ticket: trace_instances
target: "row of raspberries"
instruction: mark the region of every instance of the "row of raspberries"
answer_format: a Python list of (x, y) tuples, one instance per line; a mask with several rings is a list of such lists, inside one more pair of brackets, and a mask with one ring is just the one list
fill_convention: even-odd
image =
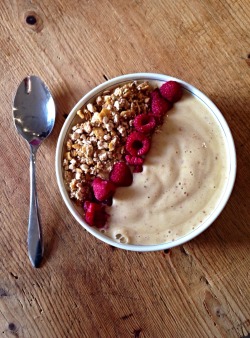
[(178, 82), (172, 81), (168, 81), (159, 88), (157, 88), (151, 92), (151, 99), (150, 103), (151, 111), (147, 113), (143, 113), (136, 116), (133, 122), (133, 131), (128, 135), (125, 146), (126, 152), (123, 161), (115, 163), (110, 173), (109, 180), (104, 180), (97, 176), (92, 182), (90, 192), (84, 203), (85, 220), (90, 226), (94, 226), (98, 228), (104, 228), (108, 219), (108, 215), (105, 210), (106, 205), (112, 205), (112, 199), (116, 191), (117, 187), (126, 187), (131, 185), (133, 181), (132, 167), (134, 173), (142, 172), (144, 159), (150, 148), (152, 135), (157, 127), (163, 124), (164, 116), (172, 107), (174, 103), (181, 99), (182, 95), (182, 87)]

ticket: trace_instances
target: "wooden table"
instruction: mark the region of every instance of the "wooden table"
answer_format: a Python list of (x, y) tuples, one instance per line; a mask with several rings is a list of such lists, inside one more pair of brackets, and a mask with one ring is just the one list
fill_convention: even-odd
[[(250, 187), (249, 155), (250, 149), (249, 115), (250, 61), (250, 2), (246, 0), (206, 1), (121, 0), (79, 1), (67, 0), (43, 1), (2, 0), (0, 4), (0, 27), (1, 145), (0, 149), (1, 159), (0, 312), (0, 337), (56, 337), (124, 338), (207, 337), (250, 337), (250, 220), (249, 215)], [(92, 88), (110, 78), (131, 72), (157, 72), (180, 78), (199, 88), (214, 101), (225, 117), (232, 131), (237, 151), (238, 169), (235, 187), (226, 208), (210, 228), (190, 242), (165, 252), (141, 253), (121, 251), (101, 242), (84, 230), (67, 211), (59, 192), (56, 181), (54, 163), (57, 138), (67, 115), (76, 102)], [(56, 124), (52, 134), (39, 149), (37, 160), (37, 181), (45, 244), (45, 257), (41, 269), (32, 269), (27, 254), (26, 242), (29, 201), (29, 148), (15, 130), (12, 117), (12, 99), (18, 85), (27, 74), (36, 74), (44, 80), (52, 91), (57, 107)]]

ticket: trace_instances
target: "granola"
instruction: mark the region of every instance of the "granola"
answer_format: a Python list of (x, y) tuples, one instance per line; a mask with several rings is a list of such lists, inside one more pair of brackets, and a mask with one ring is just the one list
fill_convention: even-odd
[(73, 126), (66, 142), (66, 151), (63, 158), (64, 178), (69, 189), (70, 197), (80, 202), (85, 200), (87, 191), (86, 187), (96, 176), (106, 180), (115, 163), (125, 157), (125, 144), (127, 135), (132, 131), (133, 121), (136, 116), (143, 113), (148, 113), (150, 108), (150, 93), (152, 89), (148, 82), (137, 83), (137, 81), (133, 81), (109, 91), (105, 91), (95, 99), (95, 101), (87, 104), (77, 111), (77, 115), (79, 122)]

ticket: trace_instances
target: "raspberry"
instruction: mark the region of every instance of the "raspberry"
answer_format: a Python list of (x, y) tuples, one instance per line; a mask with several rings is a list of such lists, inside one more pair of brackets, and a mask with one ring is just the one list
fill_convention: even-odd
[(163, 117), (168, 110), (172, 108), (172, 104), (166, 100), (162, 97), (160, 92), (158, 88), (156, 88), (151, 94), (151, 108), (153, 115), (154, 116), (158, 118), (161, 117)]
[(139, 173), (143, 171), (143, 166), (141, 165), (136, 165), (133, 170), (133, 173)]
[(133, 156), (140, 156), (144, 155), (149, 151), (150, 147), (150, 141), (148, 137), (141, 133), (137, 131), (134, 131), (130, 133), (127, 138), (125, 147), (128, 153), (132, 155)]
[(110, 198), (114, 195), (116, 188), (113, 182), (101, 179), (102, 178), (97, 177), (93, 180), (92, 185), (93, 189), (95, 198), (99, 201), (104, 201)]
[(85, 220), (88, 224), (88, 225), (97, 227), (98, 228), (102, 228), (105, 226), (108, 216), (108, 215), (105, 211), (105, 207), (99, 204), (93, 202), (87, 201), (84, 204), (85, 216)]
[(158, 115), (156, 115), (151, 112), (150, 111), (149, 115), (154, 117), (156, 124), (157, 125), (162, 125), (164, 120), (164, 116), (162, 115), (156, 116)]
[(112, 170), (110, 174), (110, 179), (115, 185), (120, 186), (129, 186), (131, 185), (133, 180), (133, 176), (128, 165), (124, 162), (118, 162), (116, 163), (115, 163)]
[(142, 133), (147, 133), (152, 132), (156, 125), (156, 122), (154, 116), (152, 115), (147, 114), (143, 113), (136, 116), (133, 123), (136, 130)]
[(125, 157), (126, 162), (130, 165), (142, 165), (144, 161), (143, 158), (137, 156), (127, 155)]
[(169, 101), (173, 103), (179, 101), (183, 94), (183, 91), (181, 86), (180, 83), (179, 83), (175, 81), (169, 81), (165, 83), (160, 87), (160, 91), (161, 95)]

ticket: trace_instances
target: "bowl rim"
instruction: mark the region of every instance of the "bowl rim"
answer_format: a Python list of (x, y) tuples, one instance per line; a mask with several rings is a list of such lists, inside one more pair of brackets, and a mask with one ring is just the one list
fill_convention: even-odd
[[(57, 183), (62, 197), (68, 209), (75, 219), (81, 226), (98, 239), (105, 243), (118, 248), (132, 251), (143, 252), (156, 251), (168, 249), (181, 245), (195, 238), (203, 232), (213, 223), (223, 210), (231, 195), (235, 183), (237, 166), (235, 145), (231, 131), (223, 115), (214, 103), (202, 92), (190, 84), (180, 79), (168, 75), (157, 73), (131, 73), (124, 75), (118, 76), (104, 82), (96, 86), (82, 97), (71, 110), (61, 129), (57, 143), (56, 149), (55, 164)], [(73, 202), (69, 198), (68, 193), (65, 187), (62, 171), (62, 150), (66, 134), (78, 110), (88, 101), (99, 92), (104, 91), (107, 87), (111, 87), (132, 80), (170, 81), (171, 80), (179, 82), (183, 88), (187, 90), (197, 97), (206, 104), (221, 125), (222, 130), (224, 131), (228, 158), (229, 162), (229, 175), (226, 186), (223, 190), (223, 196), (220, 196), (218, 204), (210, 216), (200, 225), (193, 230), (173, 241), (163, 243), (159, 244), (145, 245), (126, 244), (117, 242), (108, 237), (93, 227), (91, 227), (86, 223), (73, 206)]]

